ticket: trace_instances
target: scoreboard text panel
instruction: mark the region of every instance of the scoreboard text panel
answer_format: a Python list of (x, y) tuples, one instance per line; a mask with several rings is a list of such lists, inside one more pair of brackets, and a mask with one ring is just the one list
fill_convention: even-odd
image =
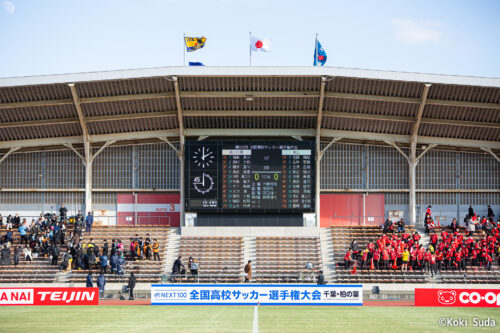
[(186, 191), (186, 211), (201, 212), (285, 212), (289, 213), (314, 212), (315, 188), (315, 158), (315, 141), (285, 142), (269, 141), (265, 142), (255, 141), (250, 142), (202, 141), (187, 141), (185, 153), (186, 163), (185, 177)]

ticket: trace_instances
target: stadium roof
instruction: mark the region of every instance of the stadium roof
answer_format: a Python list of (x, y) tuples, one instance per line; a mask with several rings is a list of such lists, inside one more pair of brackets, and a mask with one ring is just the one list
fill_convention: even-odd
[(146, 69), (10, 78), (0, 78), (0, 151), (82, 144), (86, 140), (92, 143), (141, 141), (177, 138), (182, 135), (193, 138), (239, 136), (258, 136), (263, 137), (284, 136), (308, 138), (319, 135), (325, 142), (337, 137), (350, 142), (389, 142), (406, 147), (415, 134), (419, 145), (432, 145), (500, 151), (500, 78), (485, 78), (324, 67), (167, 67)]

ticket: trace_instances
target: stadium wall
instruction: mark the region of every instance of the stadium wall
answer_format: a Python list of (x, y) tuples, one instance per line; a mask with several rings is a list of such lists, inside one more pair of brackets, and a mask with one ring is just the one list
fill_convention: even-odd
[[(425, 208), (431, 203), (435, 216), (440, 216), (443, 223), (448, 224), (454, 216), (462, 221), (469, 205), (473, 205), (479, 215), (486, 215), (486, 205), (490, 204), (496, 213), (500, 214), (500, 164), (491, 156), (487, 154), (431, 150), (424, 155), (417, 167), (417, 221), (422, 221)], [(61, 203), (65, 203), (71, 214), (84, 209), (84, 165), (78, 156), (70, 150), (36, 152), (11, 154), (0, 166), (0, 213), (5, 216), (17, 212), (26, 217), (37, 216), (42, 212), (57, 212)], [(93, 209), (103, 224), (116, 224), (117, 198), (119, 193), (178, 193), (180, 186), (180, 166), (175, 151), (166, 144), (143, 144), (105, 148), (96, 158), (93, 165)], [(325, 153), (321, 161), (321, 194), (333, 194), (364, 193), (369, 195), (380, 194), (384, 196), (384, 219), (389, 210), (401, 210), (408, 217), (408, 164), (403, 156), (392, 147), (334, 143)], [(365, 209), (365, 216), (381, 214)], [(331, 219), (322, 212), (322, 218)]]

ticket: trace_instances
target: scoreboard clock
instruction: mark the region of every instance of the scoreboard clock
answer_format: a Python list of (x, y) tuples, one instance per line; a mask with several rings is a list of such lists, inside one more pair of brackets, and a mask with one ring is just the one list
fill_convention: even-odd
[(264, 213), (297, 213), (314, 211), (315, 191), (315, 141), (300, 141), (296, 142), (280, 141), (186, 141), (185, 152), (186, 163), (185, 172), (186, 209), (191, 212), (234, 213), (249, 213), (253, 212)]

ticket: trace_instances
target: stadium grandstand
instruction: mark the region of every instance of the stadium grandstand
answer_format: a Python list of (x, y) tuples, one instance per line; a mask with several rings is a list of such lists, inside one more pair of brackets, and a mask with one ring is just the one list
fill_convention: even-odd
[[(89, 268), (98, 272), (105, 252), (111, 266), (105, 274), (118, 291), (133, 271), (137, 277), (138, 289), (149, 290), (149, 283), (207, 282), (212, 283), (239, 283), (250, 277), (250, 282), (315, 283), (320, 269), (329, 283), (360, 282), (369, 287), (375, 285), (500, 283), (499, 225), (500, 203), (500, 79), (324, 67), (171, 67), (0, 79), (0, 200), (2, 256), (0, 282), (6, 285), (35, 284), (84, 285)], [(180, 257), (187, 273), (173, 263)], [(89, 233), (86, 220), (90, 212), (93, 222)], [(247, 155), (257, 159), (244, 165)], [(252, 264), (251, 274), (245, 267), (248, 261)], [(191, 267), (189, 256), (198, 264)]]

